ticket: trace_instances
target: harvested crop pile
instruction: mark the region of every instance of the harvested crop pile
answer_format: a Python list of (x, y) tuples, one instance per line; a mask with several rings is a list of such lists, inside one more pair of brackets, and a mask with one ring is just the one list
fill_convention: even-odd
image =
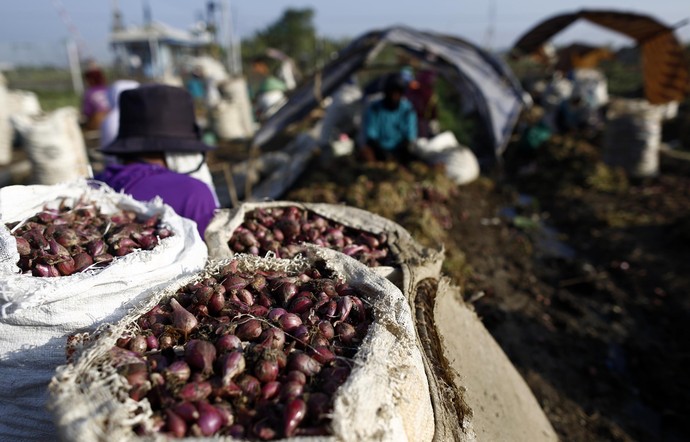
[(329, 413), (333, 405), (333, 395), (350, 375), (352, 358), (371, 324), (371, 314), (356, 291), (345, 282), (330, 277), (318, 264), (295, 276), (281, 271), (257, 271), (250, 273), (237, 271), (237, 262), (233, 261), (211, 276), (183, 287), (173, 297), (161, 302), (138, 320), (139, 331), (119, 339), (110, 352), (111, 360), (132, 386), (128, 395), (135, 400), (148, 399), (154, 413), (154, 427), (150, 429), (138, 428), (139, 433), (160, 432), (172, 437), (227, 435), (234, 437), (268, 440), (299, 435), (328, 435)]
[(387, 238), (384, 233), (377, 235), (356, 230), (313, 213), (293, 206), (294, 207), (258, 209), (248, 213), (244, 222), (234, 233), (229, 242), (230, 248), (237, 253), (245, 252), (250, 254), (263, 256), (270, 251), (280, 258), (291, 258), (304, 251), (303, 243), (311, 243), (339, 251), (371, 267), (393, 264), (393, 258), (387, 245)]
[(91, 202), (77, 201), (72, 208), (63, 200), (57, 208), (46, 207), (39, 213), (25, 220), (6, 224), (15, 238), (20, 258), (18, 264), (22, 272), (41, 277), (51, 277), (66, 276), (97, 266), (105, 266), (112, 261), (114, 257), (124, 256), (136, 250), (151, 250), (157, 245), (159, 240), (173, 235), (171, 230), (161, 225), (158, 214), (144, 220), (138, 220), (135, 212), (126, 210), (110, 215), (102, 213), (99, 208)]

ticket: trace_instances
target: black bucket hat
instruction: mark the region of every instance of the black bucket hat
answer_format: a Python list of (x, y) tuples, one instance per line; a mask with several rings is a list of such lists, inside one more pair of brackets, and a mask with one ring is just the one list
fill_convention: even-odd
[(122, 92), (119, 98), (120, 118), (117, 138), (110, 144), (100, 149), (103, 153), (115, 155), (149, 152), (204, 152), (214, 148), (200, 141), (200, 130), (196, 124), (192, 96), (182, 88), (162, 85), (148, 85)]

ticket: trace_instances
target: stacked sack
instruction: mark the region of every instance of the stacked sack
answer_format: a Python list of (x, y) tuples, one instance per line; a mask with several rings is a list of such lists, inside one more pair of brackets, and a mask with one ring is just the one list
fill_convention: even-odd
[[(94, 187), (84, 180), (72, 183), (50, 186), (13, 186), (0, 189), (0, 294), (2, 301), (2, 314), (0, 321), (0, 439), (27, 440), (44, 440), (54, 438), (54, 428), (45, 406), (48, 384), (56, 367), (65, 362), (67, 338), (75, 333), (92, 331), (102, 323), (118, 320), (139, 303), (146, 301), (156, 290), (203, 268), (207, 257), (206, 247), (198, 234), (194, 223), (178, 216), (158, 199), (144, 204), (103, 186)], [(53, 221), (61, 203), (65, 207), (74, 207), (82, 202), (92, 206), (86, 210), (112, 214), (125, 210), (142, 220), (155, 219), (168, 231), (146, 251), (133, 246), (132, 238), (122, 239), (108, 251), (92, 251), (102, 258), (102, 263), (95, 262), (83, 271), (66, 276), (56, 276), (73, 272), (80, 258), (64, 256), (65, 248), (78, 239), (73, 232), (56, 242), (57, 236), (47, 233), (48, 229), (65, 230), (56, 226), (44, 228), (45, 238), (38, 234), (43, 228), (36, 222), (36, 229), (20, 239), (11, 234), (10, 228), (16, 232), (24, 231), (30, 218), (38, 215)], [(28, 246), (39, 249), (41, 257), (32, 262), (28, 257)], [(28, 273), (20, 273), (19, 262), (32, 266)], [(72, 267), (62, 266), (63, 272), (55, 272), (66, 259)], [(61, 252), (59, 257), (51, 255), (54, 248)], [(32, 276), (41, 274), (51, 275), (56, 277)]]

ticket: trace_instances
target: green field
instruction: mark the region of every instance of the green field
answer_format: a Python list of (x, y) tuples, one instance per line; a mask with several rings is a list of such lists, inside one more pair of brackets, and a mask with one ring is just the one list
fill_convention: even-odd
[(36, 93), (41, 104), (43, 110), (48, 111), (67, 106), (72, 106), (79, 107), (80, 99), (73, 91), (71, 79), (69, 71), (64, 69), (50, 68), (19, 68), (4, 73), (10, 89), (17, 89), (31, 91)]

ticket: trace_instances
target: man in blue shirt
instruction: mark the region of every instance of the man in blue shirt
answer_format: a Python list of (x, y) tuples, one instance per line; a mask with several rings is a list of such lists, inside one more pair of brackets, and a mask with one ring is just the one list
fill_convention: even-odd
[(370, 105), (365, 114), (364, 127), (366, 142), (361, 154), (366, 161), (375, 161), (397, 160), (401, 162), (407, 162), (410, 158), (410, 145), (417, 139), (417, 117), (414, 109), (410, 102), (404, 97), (406, 86), (400, 74), (392, 74), (386, 81), (384, 88), (384, 97)]

